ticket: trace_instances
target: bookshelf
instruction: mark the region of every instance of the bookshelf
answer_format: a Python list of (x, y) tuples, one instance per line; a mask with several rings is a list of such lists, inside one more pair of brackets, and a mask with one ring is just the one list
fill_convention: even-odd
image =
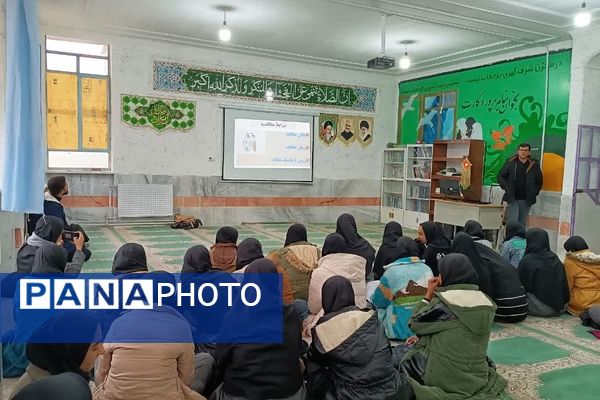
[(433, 145), (421, 144), (416, 145), (407, 145), (406, 150), (406, 170), (405, 201), (403, 225), (410, 228), (416, 229), (421, 223), (429, 220), (431, 175), (432, 157)]
[(380, 221), (386, 223), (392, 221), (396, 221), (402, 224), (403, 220), (404, 198), (405, 189), (406, 153), (406, 148), (392, 148), (384, 150), (383, 156), (381, 206), (380, 211)]
[[(433, 199), (457, 199), (475, 202), (481, 202), (485, 148), (485, 142), (482, 140), (449, 140), (447, 141), (435, 141), (433, 145), (432, 164), (432, 176), (430, 197)], [(461, 188), (461, 195), (451, 196), (444, 196), (440, 193), (439, 186), (440, 179), (461, 180), (461, 176), (443, 176), (438, 174), (441, 170), (452, 167), (460, 173), (462, 169), (461, 165), (465, 157), (468, 157), (471, 164), (471, 176), (470, 185), (468, 189)], [(433, 202), (431, 202), (429, 214), (433, 215)]]

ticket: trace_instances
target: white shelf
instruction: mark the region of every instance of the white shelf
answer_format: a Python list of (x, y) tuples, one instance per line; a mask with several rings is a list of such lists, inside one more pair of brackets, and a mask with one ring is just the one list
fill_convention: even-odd
[(391, 191), (383, 190), (384, 193), (389, 194), (401, 196), (404, 194), (401, 192)]
[(383, 163), (387, 165), (390, 164), (404, 164), (403, 160), (402, 162), (395, 162), (387, 161)]
[(421, 182), (430, 183), (431, 180), (430, 179), (420, 178), (408, 178), (405, 180), (415, 182)]
[(407, 200), (414, 200), (427, 201), (431, 200), (429, 198), (425, 198), (413, 197), (406, 197)]
[(391, 181), (402, 182), (406, 179), (402, 178), (394, 178), (382, 177), (383, 181)]
[(420, 160), (430, 160), (433, 158), (431, 157), (415, 156), (410, 156), (407, 158), (411, 159)]

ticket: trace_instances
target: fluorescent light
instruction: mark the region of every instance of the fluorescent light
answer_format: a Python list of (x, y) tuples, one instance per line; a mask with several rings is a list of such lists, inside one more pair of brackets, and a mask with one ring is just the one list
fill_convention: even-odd
[(584, 1), (582, 4), (581, 10), (575, 15), (574, 20), (574, 25), (577, 27), (584, 27), (588, 26), (591, 22), (591, 13), (588, 12), (586, 8), (586, 4)]
[(224, 17), (222, 26), (218, 33), (219, 39), (219, 40), (223, 42), (226, 42), (230, 41), (231, 37), (231, 32), (228, 28), (227, 26), (226, 15), (226, 11), (224, 11)]
[(221, 41), (226, 42), (230, 41), (231, 37), (231, 32), (224, 24), (224, 27), (220, 29), (218, 34)]
[(411, 61), (406, 51), (404, 56), (400, 58), (399, 63), (400, 70), (401, 69), (409, 69), (411, 65)]

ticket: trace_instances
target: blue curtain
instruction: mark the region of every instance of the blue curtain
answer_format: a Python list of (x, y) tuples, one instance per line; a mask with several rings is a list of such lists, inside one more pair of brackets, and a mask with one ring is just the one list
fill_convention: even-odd
[(6, 107), (5, 162), (3, 168), (2, 203), (0, 208), (7, 211), (43, 213), (43, 200), (45, 153), (42, 137), (41, 106), (41, 71), (37, 5), (37, 0), (6, 0), (6, 90), (5, 97)]

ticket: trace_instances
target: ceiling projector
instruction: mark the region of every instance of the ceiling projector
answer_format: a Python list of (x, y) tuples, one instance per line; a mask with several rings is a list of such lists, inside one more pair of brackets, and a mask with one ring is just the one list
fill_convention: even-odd
[(372, 59), (367, 62), (367, 66), (369, 69), (373, 69), (382, 70), (393, 68), (395, 65), (395, 59), (391, 57), (381, 56), (382, 57), (377, 57)]

